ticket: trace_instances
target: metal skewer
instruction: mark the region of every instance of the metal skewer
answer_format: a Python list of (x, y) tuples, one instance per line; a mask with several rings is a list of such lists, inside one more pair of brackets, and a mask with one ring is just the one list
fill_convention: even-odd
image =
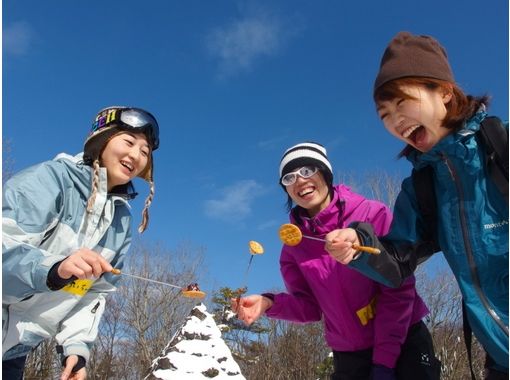
[(111, 272), (113, 274), (118, 275), (122, 275), (131, 277), (146, 281), (168, 286), (180, 289), (183, 287), (179, 286), (178, 286), (168, 283), (142, 277), (135, 275), (122, 272), (118, 269), (114, 268)]

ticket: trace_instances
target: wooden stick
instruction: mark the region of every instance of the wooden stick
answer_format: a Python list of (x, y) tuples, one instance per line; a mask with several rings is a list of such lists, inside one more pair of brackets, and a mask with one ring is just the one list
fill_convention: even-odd
[[(363, 246), (355, 244), (353, 244), (352, 248), (359, 251), (368, 252), (366, 253), (377, 255), (381, 253), (381, 251), (377, 248), (373, 247)], [(325, 242), (327, 242), (327, 240), (320, 238), (304, 235), (302, 236), (305, 238)]]
[(379, 255), (381, 252), (378, 248), (365, 246), (361, 246), (356, 244), (353, 244), (352, 248), (356, 250), (365, 252), (370, 254)]

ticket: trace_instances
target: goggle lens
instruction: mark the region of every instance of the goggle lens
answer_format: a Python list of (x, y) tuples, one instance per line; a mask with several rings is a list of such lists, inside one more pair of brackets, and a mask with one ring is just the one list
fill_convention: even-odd
[(318, 169), (317, 167), (309, 166), (305, 166), (293, 172), (288, 173), (283, 176), (281, 180), (282, 185), (287, 186), (289, 186), (295, 183), (298, 175), (303, 178), (309, 178), (313, 176), (313, 175), (317, 173)]
[(154, 117), (142, 110), (134, 109), (127, 109), (121, 111), (120, 118), (121, 122), (129, 127), (134, 128), (140, 128), (145, 129), (149, 128), (151, 136), (153, 140), (153, 149), (157, 149), (159, 145), (159, 127), (157, 122)]
[(105, 127), (112, 123), (117, 123), (130, 130), (140, 130), (145, 133), (146, 132), (151, 139), (153, 151), (159, 147), (159, 127), (157, 122), (153, 116), (147, 112), (141, 109), (133, 108), (117, 109), (113, 108), (108, 110), (105, 114), (100, 114), (93, 125), (92, 132)]

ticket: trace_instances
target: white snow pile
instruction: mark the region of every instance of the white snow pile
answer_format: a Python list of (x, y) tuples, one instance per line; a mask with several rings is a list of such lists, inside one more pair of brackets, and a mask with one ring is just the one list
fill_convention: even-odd
[(246, 380), (242, 374), (238, 365), (234, 360), (228, 347), (221, 337), (221, 333), (212, 316), (207, 312), (204, 304), (198, 304), (191, 312), (181, 329), (177, 332), (158, 358), (153, 361), (150, 374), (144, 380), (165, 380), (169, 379), (188, 380), (203, 380), (207, 379), (222, 380)]

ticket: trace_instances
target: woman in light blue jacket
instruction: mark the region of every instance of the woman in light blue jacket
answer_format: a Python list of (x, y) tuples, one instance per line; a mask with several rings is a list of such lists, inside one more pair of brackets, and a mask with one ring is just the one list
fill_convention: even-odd
[[(490, 175), (486, 163), (486, 148), (477, 136), (481, 123), (485, 123), (487, 98), (466, 96), (456, 84), (443, 47), (432, 37), (401, 32), (391, 41), (384, 54), (374, 88), (374, 97), (379, 116), (390, 133), (407, 144), (403, 152), (417, 170), (428, 166), (432, 174), (429, 191), (435, 191), (437, 202), (429, 207), (437, 209), (437, 230), (427, 237), (425, 233), (429, 227), (424, 216), (431, 210), (419, 208), (418, 196), (411, 177), (405, 180), (395, 205), (393, 224), (387, 237), (377, 239), (370, 225), (359, 223), (352, 224), (351, 228), (333, 232), (327, 237), (332, 242), (326, 248), (334, 258), (359, 270), (378, 281), (396, 286), (407, 276), (411, 274), (419, 263), (438, 250), (442, 251), (458, 282), (463, 298), (468, 324), (487, 353), (486, 368), (486, 379), (508, 378), (508, 301), (509, 297), (508, 286), (508, 201), (495, 178)], [(356, 256), (351, 244), (361, 242), (365, 245), (375, 245), (383, 249), (379, 257)], [(506, 137), (506, 149), (508, 153), (508, 124), (499, 127)]]
[(150, 183), (150, 193), (146, 201), (139, 232), (145, 230), (148, 220), (148, 209), (154, 196), (152, 154), (159, 144), (159, 127), (154, 117), (143, 109), (124, 107), (108, 107), (98, 113), (84, 147), (84, 152), (74, 157), (62, 154), (52, 160), (25, 169), (8, 180), (3, 188), (2, 253), (3, 281), (3, 304), (2, 313), (3, 335), (3, 376), (9, 379), (21, 379), (27, 354), (44, 339), (54, 337), (58, 344), (57, 348), (63, 357), (62, 379), (86, 379), (85, 364), (89, 357), (90, 347), (96, 338), (99, 321), (104, 311), (106, 294), (115, 290), (116, 279), (109, 273), (114, 267), (120, 268), (131, 241), (131, 216), (127, 202), (135, 194), (131, 181), (137, 175)]

